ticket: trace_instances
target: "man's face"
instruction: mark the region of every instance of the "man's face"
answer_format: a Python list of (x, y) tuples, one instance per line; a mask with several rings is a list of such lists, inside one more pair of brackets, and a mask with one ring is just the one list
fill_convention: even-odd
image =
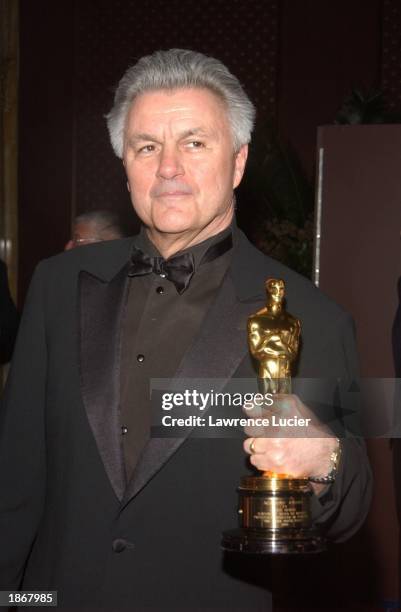
[(246, 162), (247, 146), (243, 146), (238, 153), (234, 152), (231, 132), (224, 103), (214, 94), (207, 89), (178, 89), (173, 91), (160, 90), (142, 94), (135, 99), (128, 115), (124, 141), (124, 162), (133, 205), (142, 222), (152, 231), (167, 234), (197, 234), (203, 230), (212, 235), (230, 223), (233, 210), (233, 190), (241, 180)]

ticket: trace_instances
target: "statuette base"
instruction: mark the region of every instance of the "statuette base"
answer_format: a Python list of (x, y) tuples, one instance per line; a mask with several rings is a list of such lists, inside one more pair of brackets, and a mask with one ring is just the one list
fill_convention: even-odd
[(326, 549), (325, 539), (312, 523), (310, 507), (310, 499), (313, 492), (307, 479), (283, 478), (264, 476), (246, 476), (241, 479), (239, 490), (239, 529), (223, 532), (222, 547), (226, 551), (256, 554), (277, 554), (312, 553), (321, 552)]

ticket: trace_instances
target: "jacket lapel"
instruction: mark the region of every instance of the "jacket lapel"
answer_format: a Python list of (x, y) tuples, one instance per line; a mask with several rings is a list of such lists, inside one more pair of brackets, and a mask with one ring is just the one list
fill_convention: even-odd
[(87, 415), (99, 452), (112, 487), (118, 499), (122, 499), (126, 485), (126, 480), (120, 426), (119, 406), (121, 333), (128, 290), (127, 265), (108, 282), (82, 270), (79, 278), (80, 370), (83, 401)]
[[(201, 333), (185, 354), (175, 376), (174, 380), (214, 378), (214, 391), (220, 391), (236, 371), (240, 363), (247, 353), (246, 324), (247, 318), (255, 309), (255, 302), (240, 302), (237, 298), (233, 283), (230, 275), (226, 275), (221, 288), (203, 324)], [(136, 467), (129, 483), (120, 507), (120, 512), (125, 506), (149, 481), (162, 467), (184, 442), (186, 438), (152, 438), (147, 445)]]

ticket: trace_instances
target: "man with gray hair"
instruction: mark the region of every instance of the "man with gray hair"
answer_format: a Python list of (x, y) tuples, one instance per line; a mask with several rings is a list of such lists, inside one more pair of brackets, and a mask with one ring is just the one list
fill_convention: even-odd
[[(300, 377), (353, 377), (356, 359), (350, 317), (315, 289), (310, 282), (257, 251), (234, 224), (234, 192), (244, 173), (255, 110), (236, 77), (220, 61), (192, 51), (172, 49), (141, 58), (121, 79), (107, 120), (114, 152), (124, 163), (132, 205), (144, 225), (138, 236), (74, 250), (42, 262), (37, 269), (29, 293), (1, 415), (0, 430), (0, 590), (57, 590), (59, 606), (67, 608), (154, 610), (271, 610), (269, 563), (265, 558), (221, 552), (221, 532), (236, 524), (236, 486), (245, 469), (267, 470), (310, 478), (315, 493), (312, 504), (314, 521), (334, 540), (344, 540), (358, 529), (367, 513), (371, 491), (370, 474), (363, 446), (355, 439), (340, 440), (331, 432), (323, 437), (312, 427), (308, 438), (198, 438), (187, 434), (170, 438), (151, 438), (150, 379), (214, 379), (215, 391), (222, 390), (231, 378), (256, 378), (247, 346), (246, 319), (264, 305), (264, 283), (268, 276), (285, 280), (289, 311), (303, 321), (303, 343), (297, 370)], [(286, 397), (289, 406), (302, 405), (296, 396)]]

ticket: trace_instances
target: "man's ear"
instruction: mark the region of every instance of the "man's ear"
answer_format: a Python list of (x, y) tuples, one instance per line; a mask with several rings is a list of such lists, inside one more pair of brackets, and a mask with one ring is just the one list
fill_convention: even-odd
[(243, 145), (235, 155), (235, 164), (233, 182), (233, 187), (234, 189), (238, 186), (242, 179), (245, 169), (247, 159), (248, 155), (248, 144)]

